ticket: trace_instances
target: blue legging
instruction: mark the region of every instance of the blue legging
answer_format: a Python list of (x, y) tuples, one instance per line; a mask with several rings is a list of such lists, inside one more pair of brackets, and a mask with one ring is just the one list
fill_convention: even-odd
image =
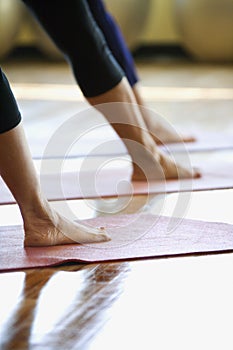
[(126, 44), (123, 36), (117, 24), (111, 15), (106, 9), (102, 0), (87, 0), (91, 11), (95, 20), (102, 32), (109, 47), (115, 58), (123, 70), (131, 86), (133, 86), (138, 82), (138, 78), (132, 56)]
[[(126, 74), (131, 85), (134, 85), (137, 81), (132, 58), (126, 46), (119, 30), (112, 18), (106, 11), (101, 1), (83, 0), (69, 0), (69, 2), (62, 0), (57, 0), (56, 2), (45, 0), (23, 0), (42, 24), (55, 43), (63, 52), (72, 67), (76, 80), (85, 96), (90, 97), (97, 96), (108, 91), (117, 85)], [(4, 132), (9, 130), (20, 122), (20, 115), (15, 100), (5, 76), (1, 70), (0, 91), (0, 132)], [(6, 113), (9, 109), (11, 116)]]

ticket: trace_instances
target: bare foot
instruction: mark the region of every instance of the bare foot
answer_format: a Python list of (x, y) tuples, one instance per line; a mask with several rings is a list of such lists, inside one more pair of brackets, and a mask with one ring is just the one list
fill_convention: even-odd
[(162, 127), (160, 127), (160, 131), (157, 132), (158, 137), (154, 134), (151, 134), (155, 142), (159, 145), (175, 143), (179, 143), (184, 142), (184, 143), (195, 142), (196, 140), (197, 139), (191, 136), (179, 135), (170, 131), (170, 130), (162, 129)]
[(150, 130), (151, 134), (155, 142), (159, 145), (164, 144), (174, 143), (189, 142), (193, 142), (197, 140), (194, 137), (185, 135), (179, 135), (173, 127), (167, 122), (161, 118), (158, 119), (160, 120), (156, 120), (156, 114), (152, 116), (148, 115), (147, 115), (144, 110), (143, 114), (144, 120), (147, 126), (148, 130)]
[(133, 170), (132, 181), (150, 181), (176, 179), (194, 178), (198, 178), (202, 175), (198, 171), (194, 169), (190, 169), (183, 167), (176, 163), (167, 155), (159, 151), (156, 151), (155, 157), (150, 154), (145, 155), (143, 161), (137, 162), (133, 162)]
[(49, 207), (48, 203), (45, 210), (43, 214), (38, 216), (34, 214), (29, 214), (24, 222), (24, 226), (25, 236), (24, 244), (26, 247), (33, 246), (49, 246), (69, 244), (84, 243), (95, 243), (105, 241), (109, 241), (110, 238), (105, 231), (103, 227), (95, 229), (76, 223), (70, 221), (60, 215)]

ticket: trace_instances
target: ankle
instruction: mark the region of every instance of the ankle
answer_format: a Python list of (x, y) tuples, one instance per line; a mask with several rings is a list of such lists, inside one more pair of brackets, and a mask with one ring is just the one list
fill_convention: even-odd
[(35, 217), (39, 218), (41, 217), (42, 218), (46, 216), (49, 216), (52, 212), (48, 202), (41, 194), (32, 197), (29, 199), (31, 200), (26, 203), (24, 203), (19, 205), (21, 213), (22, 216), (24, 221), (28, 221), (28, 219)]

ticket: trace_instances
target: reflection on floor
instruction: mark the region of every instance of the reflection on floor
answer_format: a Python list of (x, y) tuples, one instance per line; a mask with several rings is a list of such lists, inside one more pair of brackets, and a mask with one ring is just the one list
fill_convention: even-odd
[[(105, 264), (73, 265), (51, 268), (13, 272), (0, 275), (0, 348), (5, 349), (132, 349), (168, 349), (172, 348), (187, 349), (231, 349), (233, 345), (229, 320), (233, 311), (233, 286), (230, 273), (233, 259), (233, 254), (221, 254), (216, 256), (208, 256)], [(233, 98), (232, 67), (178, 62), (177, 63), (137, 64), (142, 81), (142, 92), (148, 106), (167, 118), (174, 126), (183, 130), (196, 128), (200, 124), (203, 130), (221, 132), (229, 135), (233, 129)], [(11, 82), (24, 116), (24, 121), (28, 136), (35, 128), (45, 130), (48, 122), (54, 118), (58, 124), (87, 107), (65, 63), (29, 63), (19, 63), (3, 64), (3, 68)], [(172, 215), (201, 220), (232, 223), (233, 190), (221, 190), (191, 193), (149, 196), (136, 196), (125, 206), (118, 208), (117, 213), (132, 213), (141, 211), (164, 215)], [(103, 215), (111, 215), (116, 213), (116, 202), (112, 199), (87, 199), (89, 200), (68, 201), (69, 211), (68, 216), (83, 219)], [(16, 205), (0, 206), (0, 225), (9, 225), (21, 223), (19, 211)], [(233, 150), (215, 152), (215, 161), (220, 163), (222, 158), (232, 162)], [(210, 153), (206, 152), (201, 154), (193, 154), (198, 159), (209, 159)], [(62, 202), (53, 202), (54, 207), (59, 211), (63, 211)], [(178, 200), (188, 205), (181, 210), (175, 206)]]

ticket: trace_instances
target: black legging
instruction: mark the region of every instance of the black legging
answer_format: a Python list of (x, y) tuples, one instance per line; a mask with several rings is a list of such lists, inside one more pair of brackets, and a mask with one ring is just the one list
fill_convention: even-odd
[[(62, 51), (72, 67), (76, 79), (85, 97), (94, 97), (106, 92), (116, 86), (121, 80), (125, 74), (110, 51), (102, 33), (95, 21), (86, 0), (58, 0), (54, 1), (42, 0), (23, 0), (33, 12), (55, 43)], [(20, 114), (16, 102), (5, 77), (1, 70), (0, 93), (0, 133), (10, 130), (20, 122)]]
[(0, 133), (6, 132), (17, 126), (21, 120), (21, 116), (16, 102), (6, 77), (0, 67)]
[(23, 0), (33, 12), (34, 14), (58, 47), (60, 48), (67, 58), (73, 69), (75, 77), (85, 97), (92, 97), (104, 93), (117, 85), (121, 80), (124, 75), (122, 70), (108, 47), (107, 43), (92, 14), (86, 0), (58, 0), (54, 1), (42, 0)]

